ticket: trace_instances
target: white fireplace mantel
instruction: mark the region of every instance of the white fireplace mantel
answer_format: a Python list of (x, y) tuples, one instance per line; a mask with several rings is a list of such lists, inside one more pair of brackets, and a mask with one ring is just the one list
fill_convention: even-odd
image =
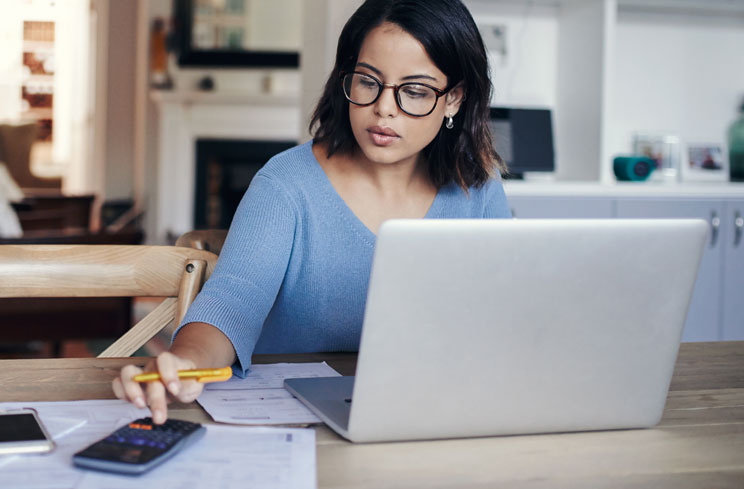
[(158, 177), (156, 201), (154, 205), (156, 218), (154, 242), (164, 243), (168, 234), (179, 235), (193, 229), (196, 162), (196, 140), (204, 138), (258, 140), (300, 140), (300, 119), (299, 98), (295, 96), (257, 95), (202, 92), (180, 92), (152, 91), (151, 98), (158, 108), (159, 124)]

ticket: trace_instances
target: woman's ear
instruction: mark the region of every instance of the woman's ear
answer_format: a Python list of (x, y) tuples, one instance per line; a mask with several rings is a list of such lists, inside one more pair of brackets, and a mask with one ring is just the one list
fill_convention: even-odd
[(465, 98), (464, 88), (462, 83), (458, 83), (457, 85), (448, 91), (445, 97), (446, 107), (445, 114), (454, 116), (458, 112), (462, 102)]

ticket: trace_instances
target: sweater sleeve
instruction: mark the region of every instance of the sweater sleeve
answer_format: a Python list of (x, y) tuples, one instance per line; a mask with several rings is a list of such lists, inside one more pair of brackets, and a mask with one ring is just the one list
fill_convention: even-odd
[(230, 339), (238, 359), (233, 371), (243, 376), (250, 366), (252, 353), (260, 335), (263, 324), (273, 305), (285, 275), (294, 241), (297, 219), (297, 209), (282, 187), (266, 176), (258, 173), (243, 197), (234, 217), (214, 271), (188, 310), (174, 337), (185, 324), (193, 322), (203, 322), (215, 326)]
[(512, 214), (500, 177), (496, 177), (487, 183), (485, 208), (483, 218), (511, 218)]

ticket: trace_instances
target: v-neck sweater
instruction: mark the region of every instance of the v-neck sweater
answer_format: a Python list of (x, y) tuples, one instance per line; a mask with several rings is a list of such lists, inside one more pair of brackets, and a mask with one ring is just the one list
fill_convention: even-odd
[[(215, 326), (229, 338), (238, 357), (233, 371), (242, 376), (249, 369), (252, 353), (286, 353), (352, 351), (358, 350), (376, 235), (355, 215), (336, 191), (312, 152), (312, 140), (274, 156), (257, 173), (239, 204), (214, 271), (192, 304), (179, 328), (191, 322), (203, 322)], [(453, 182), (440, 188), (425, 218), (508, 218), (511, 214), (500, 180), (496, 178), (479, 187), (470, 188), (468, 194)]]

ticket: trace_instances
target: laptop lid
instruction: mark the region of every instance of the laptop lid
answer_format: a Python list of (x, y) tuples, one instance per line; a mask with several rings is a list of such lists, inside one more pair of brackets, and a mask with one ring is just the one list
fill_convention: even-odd
[(703, 220), (392, 220), (380, 228), (371, 275), (347, 435), (352, 441), (385, 441), (642, 427), (656, 425), (662, 414), (691, 295), (708, 228)]

